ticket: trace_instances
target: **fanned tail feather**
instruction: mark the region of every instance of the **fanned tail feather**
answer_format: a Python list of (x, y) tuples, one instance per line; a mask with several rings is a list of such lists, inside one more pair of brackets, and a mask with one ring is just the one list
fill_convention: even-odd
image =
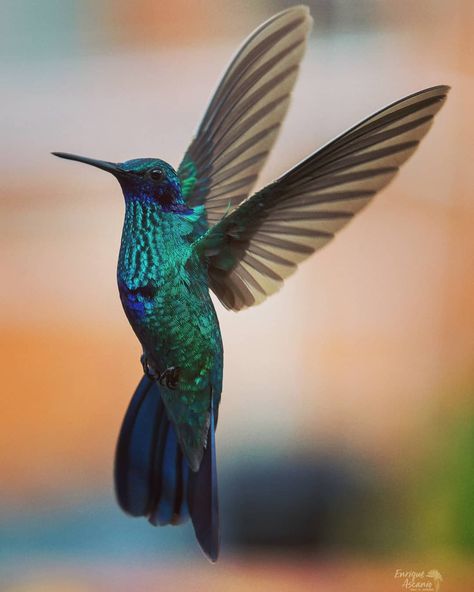
[(157, 383), (145, 375), (140, 382), (133, 396), (125, 416), (118, 439), (115, 461), (115, 483), (117, 499), (122, 509), (133, 516), (146, 516), (153, 525), (181, 524), (191, 518), (197, 539), (204, 552), (211, 561), (216, 561), (219, 551), (219, 526), (214, 423), (214, 414), (211, 408), (211, 422), (207, 444), (199, 470), (195, 472), (191, 471), (179, 445), (174, 427), (168, 418)]

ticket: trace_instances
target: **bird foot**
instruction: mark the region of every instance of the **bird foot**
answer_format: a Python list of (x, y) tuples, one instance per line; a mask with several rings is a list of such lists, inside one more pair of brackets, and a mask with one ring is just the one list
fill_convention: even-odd
[(140, 361), (142, 365), (143, 370), (146, 375), (153, 380), (158, 381), (161, 385), (173, 390), (177, 387), (177, 383), (179, 379), (180, 372), (180, 368), (174, 366), (167, 368), (162, 372), (160, 373), (154, 370), (149, 364), (146, 355), (142, 354)]
[(148, 362), (148, 360), (145, 354), (142, 354), (140, 358), (140, 362), (141, 362), (144, 373), (150, 378), (154, 380), (159, 380), (160, 378), (160, 374), (155, 372), (151, 367)]
[(160, 384), (172, 390), (176, 389), (179, 378), (180, 372), (180, 368), (172, 366), (166, 369), (162, 372), (158, 379)]

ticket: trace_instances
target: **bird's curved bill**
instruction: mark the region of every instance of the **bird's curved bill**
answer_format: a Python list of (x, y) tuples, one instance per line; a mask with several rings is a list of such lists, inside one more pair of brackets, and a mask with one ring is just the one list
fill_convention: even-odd
[(110, 162), (81, 156), (68, 153), (60, 152), (52, 152), (52, 154), (58, 157), (70, 160), (76, 161), (87, 164), (114, 174), (115, 176), (126, 173), (118, 164)]

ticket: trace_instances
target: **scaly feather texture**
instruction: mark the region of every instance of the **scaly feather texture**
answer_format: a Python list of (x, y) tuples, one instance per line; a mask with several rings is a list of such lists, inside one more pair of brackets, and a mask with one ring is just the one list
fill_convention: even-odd
[(312, 21), (307, 8), (299, 5), (275, 15), (248, 38), (228, 68), (177, 171), (167, 163), (155, 158), (135, 159), (119, 164), (63, 153), (54, 153), (61, 157), (90, 164), (113, 174), (120, 182), (125, 199), (125, 217), (117, 271), (119, 292), (125, 313), (143, 348), (142, 362), (145, 373), (134, 394), (123, 423), (118, 442), (115, 463), (116, 492), (120, 506), (132, 516), (146, 516), (153, 525), (179, 524), (191, 518), (198, 542), (210, 560), (216, 561), (219, 551), (219, 525), (215, 431), (222, 388), (223, 352), (219, 323), (208, 291), (212, 289), (225, 307), (236, 311), (260, 302), (276, 291), (302, 260), (324, 245), (393, 178), (401, 165), (412, 155), (447, 96), (448, 86), (438, 86), (415, 93), (376, 113), (315, 153), (266, 188), (248, 197), (274, 141), (287, 109)]

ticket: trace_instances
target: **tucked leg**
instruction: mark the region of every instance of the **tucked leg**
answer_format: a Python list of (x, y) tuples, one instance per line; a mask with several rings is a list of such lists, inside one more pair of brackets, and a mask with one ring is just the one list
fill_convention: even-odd
[(148, 360), (145, 353), (143, 353), (140, 358), (140, 361), (142, 365), (144, 373), (150, 378), (154, 380), (160, 380), (160, 375), (156, 373), (155, 372), (151, 367), (148, 362)]
[(176, 388), (179, 378), (180, 372), (180, 368), (172, 366), (166, 369), (162, 372), (159, 378), (160, 385), (161, 384), (172, 390)]

